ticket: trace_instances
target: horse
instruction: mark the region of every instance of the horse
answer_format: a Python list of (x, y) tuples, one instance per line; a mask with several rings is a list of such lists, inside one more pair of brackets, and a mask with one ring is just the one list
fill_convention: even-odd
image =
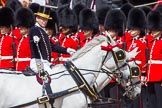
[[(38, 97), (42, 96), (42, 85), (40, 85), (37, 81), (35, 76), (32, 76), (28, 77), (21, 74), (16, 75), (10, 74), (3, 74), (5, 75), (0, 75), (0, 80), (1, 78), (0, 85), (1, 83), (0, 90), (1, 91), (0, 98), (1, 98), (0, 105), (1, 108), (14, 107), (25, 105), (27, 105), (22, 107), (35, 108), (44, 107), (44, 104), (40, 104), (36, 103), (31, 104), (31, 103), (36, 101)], [(100, 71), (101, 68), (103, 64), (103, 57), (106, 57), (107, 51), (102, 51), (101, 49), (101, 45), (107, 45), (108, 41), (106, 37), (102, 36), (99, 36), (95, 38), (84, 47), (77, 51), (70, 59), (73, 63), (78, 69), (82, 69), (95, 70)], [(67, 90), (77, 86), (76, 83), (71, 76), (67, 70), (64, 65), (61, 64), (54, 67), (53, 66), (52, 71), (48, 72), (51, 78), (51, 83), (50, 85), (52, 89), (53, 93), (59, 93), (59, 92)], [(87, 96), (80, 90), (76, 90), (76, 91), (57, 98), (55, 99), (54, 106), (57, 108), (87, 108)], [(93, 72), (94, 71), (88, 72), (84, 70), (80, 70), (81, 74), (85, 76), (84, 77), (89, 85), (93, 85), (99, 73)], [(49, 108), (52, 106), (47, 102), (45, 107)], [(105, 67), (106, 66), (107, 58), (105, 58), (106, 62), (104, 62)], [(115, 63), (112, 67), (116, 68), (116, 64)], [(129, 69), (125, 69), (123, 70), (127, 70)], [(54, 74), (56, 75), (51, 75)]]
[[(96, 79), (95, 85), (97, 89), (98, 93), (99, 92), (108, 84), (110, 80), (115, 78), (116, 76), (116, 82), (121, 85), (125, 91), (126, 92), (122, 95), (125, 96), (131, 100), (133, 100), (137, 98), (140, 94), (141, 92), (141, 88), (140, 79), (138, 78), (140, 70), (137, 64), (133, 61), (130, 62), (129, 60), (135, 57), (139, 52), (137, 52), (138, 48), (138, 47), (136, 48), (130, 52), (129, 53), (129, 58), (128, 56), (128, 52), (126, 52), (127, 54), (127, 58), (122, 60), (123, 61), (118, 61), (118, 64), (116, 64), (118, 69), (113, 68), (116, 62), (114, 61), (115, 59), (113, 57), (108, 59), (110, 60), (104, 65), (103, 66), (101, 70), (105, 71), (103, 72), (105, 73), (101, 72), (99, 73)], [(108, 32), (105, 32), (105, 33), (110, 40), (112, 44), (113, 44), (117, 43), (113, 40)], [(114, 52), (110, 52), (109, 56), (110, 55), (111, 56), (113, 55), (112, 53)], [(120, 66), (124, 64), (122, 63), (128, 64), (125, 66)]]

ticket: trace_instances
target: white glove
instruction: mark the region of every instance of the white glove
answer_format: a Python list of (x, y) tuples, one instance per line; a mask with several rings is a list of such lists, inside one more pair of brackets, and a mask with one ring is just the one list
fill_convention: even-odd
[(70, 53), (68, 54), (72, 55), (77, 51), (71, 48), (67, 48), (67, 53)]
[(129, 60), (136, 57), (136, 55), (139, 55), (137, 54), (141, 52), (142, 51), (138, 51), (137, 53), (138, 47), (137, 47), (130, 52), (126, 52), (126, 59)]

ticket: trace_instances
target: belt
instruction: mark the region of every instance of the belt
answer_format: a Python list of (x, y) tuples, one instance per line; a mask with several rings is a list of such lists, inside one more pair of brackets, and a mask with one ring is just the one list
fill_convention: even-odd
[(162, 61), (158, 60), (150, 60), (149, 59), (148, 64), (162, 64)]
[(70, 59), (70, 58), (59, 57), (59, 61), (66, 61)]
[(30, 58), (15, 58), (15, 61), (19, 62), (20, 61), (30, 61), (32, 59)]
[(13, 56), (0, 56), (0, 60), (4, 60), (13, 59)]
[(143, 63), (141, 61), (137, 60), (135, 60), (135, 63), (139, 64)]

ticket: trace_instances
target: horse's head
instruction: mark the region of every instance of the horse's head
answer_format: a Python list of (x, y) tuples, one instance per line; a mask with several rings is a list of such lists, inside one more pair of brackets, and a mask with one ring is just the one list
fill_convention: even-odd
[(133, 50), (132, 52), (128, 53), (120, 48), (119, 49), (118, 45), (107, 45), (109, 46), (104, 46), (100, 47), (103, 48), (101, 49), (107, 51), (107, 55), (109, 56), (104, 58), (106, 59), (103, 61), (103, 66), (105, 71), (107, 70), (111, 71), (114, 77), (116, 77), (116, 81), (120, 84), (125, 91), (125, 93), (123, 95), (128, 97), (130, 99), (135, 99), (141, 92), (141, 90), (140, 81), (138, 77), (139, 73), (139, 69), (137, 65), (134, 63), (128, 63), (127, 60), (131, 58), (133, 58), (138, 54), (137, 49)]

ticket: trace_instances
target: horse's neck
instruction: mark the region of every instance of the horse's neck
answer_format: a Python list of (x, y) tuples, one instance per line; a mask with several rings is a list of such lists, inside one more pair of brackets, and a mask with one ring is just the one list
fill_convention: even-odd
[(83, 68), (93, 70), (97, 70), (101, 67), (100, 66), (102, 60), (102, 56), (103, 52), (102, 53), (100, 46), (102, 45), (98, 45), (96, 46), (86, 53), (81, 57), (80, 57), (76, 60), (74, 61), (75, 65), (79, 68)]

